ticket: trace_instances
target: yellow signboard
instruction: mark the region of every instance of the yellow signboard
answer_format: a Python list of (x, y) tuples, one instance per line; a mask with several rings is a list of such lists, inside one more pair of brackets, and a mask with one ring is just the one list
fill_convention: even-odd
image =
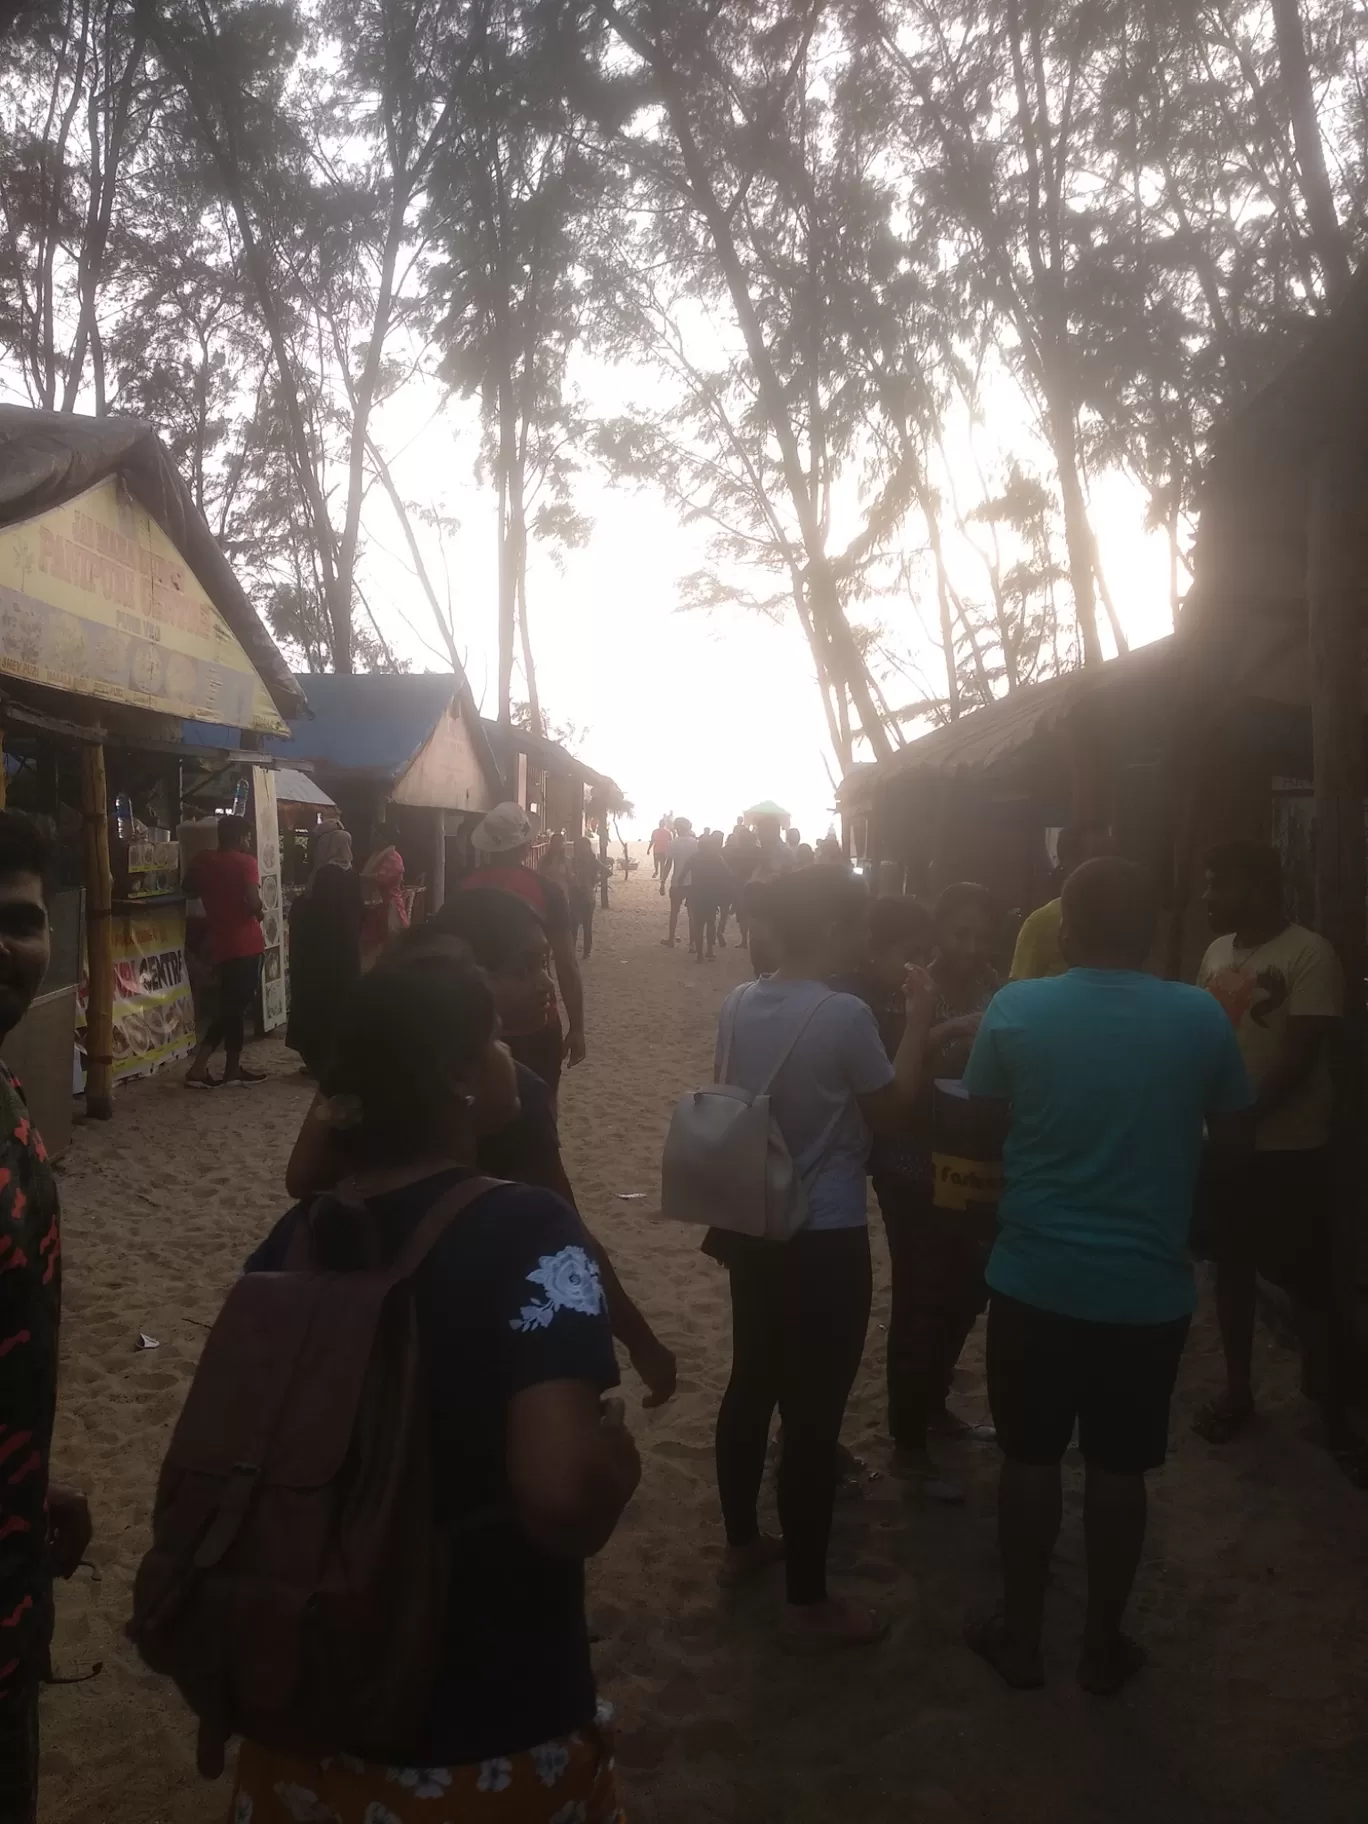
[(192, 720), (278, 733), (287, 732), (249, 658), (184, 560), (157, 523), (110, 477), (67, 503), (0, 531), (0, 672), (36, 683)]

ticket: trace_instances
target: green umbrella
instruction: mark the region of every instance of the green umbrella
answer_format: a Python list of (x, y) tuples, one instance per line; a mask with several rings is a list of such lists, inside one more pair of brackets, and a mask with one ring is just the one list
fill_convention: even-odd
[(773, 801), (764, 801), (747, 810), (745, 816), (748, 821), (764, 818), (774, 818), (785, 824), (791, 821), (789, 812)]

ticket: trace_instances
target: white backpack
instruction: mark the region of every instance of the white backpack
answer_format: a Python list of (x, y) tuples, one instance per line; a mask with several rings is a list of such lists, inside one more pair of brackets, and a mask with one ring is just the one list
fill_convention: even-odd
[(727, 1081), (737, 1018), (750, 988), (734, 1002), (724, 1038), (719, 1082), (681, 1097), (672, 1115), (662, 1159), (662, 1212), (667, 1218), (785, 1242), (803, 1227), (808, 1215), (805, 1185), (771, 1112), (770, 1091), (817, 1010), (834, 996), (826, 994), (801, 1019), (763, 1086), (755, 1093)]

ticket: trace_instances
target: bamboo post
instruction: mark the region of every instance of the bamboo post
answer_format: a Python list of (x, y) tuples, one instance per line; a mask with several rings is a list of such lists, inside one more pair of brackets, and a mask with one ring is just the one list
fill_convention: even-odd
[(446, 840), (445, 811), (439, 808), (434, 811), (433, 845), (429, 889), (427, 896), (426, 916), (431, 919), (446, 901)]
[(87, 1113), (94, 1119), (108, 1119), (112, 1116), (114, 975), (112, 915), (112, 877), (109, 858), (107, 789), (103, 747), (91, 744), (81, 748), (82, 806), (85, 842), (86, 928), (88, 971), (87, 1040)]
[(1365, 575), (1362, 513), (1368, 486), (1368, 474), (1357, 451), (1333, 446), (1322, 455), (1313, 482), (1307, 546), (1307, 582), (1314, 793), (1316, 907), (1319, 930), (1335, 947), (1345, 970), (1349, 1016), (1356, 1029), (1362, 1015), (1365, 960), (1365, 891), (1363, 702), (1362, 697)]

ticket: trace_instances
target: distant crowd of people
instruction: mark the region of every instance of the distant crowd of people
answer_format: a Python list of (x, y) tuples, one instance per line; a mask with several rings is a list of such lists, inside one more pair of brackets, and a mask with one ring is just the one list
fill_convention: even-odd
[[(871, 1176), (893, 1270), (886, 1358), (890, 1467), (932, 1501), (962, 1499), (951, 1451), (997, 1440), (1002, 1601), (967, 1624), (966, 1641), (1012, 1687), (1040, 1686), (1042, 1613), (1062, 1511), (1061, 1462), (1076, 1431), (1086, 1467), (1087, 1611), (1077, 1677), (1089, 1693), (1115, 1693), (1144, 1661), (1123, 1623), (1146, 1532), (1145, 1477), (1166, 1457), (1170, 1403), (1195, 1301), (1192, 1248), (1214, 1260), (1228, 1386), (1197, 1421), (1205, 1437), (1227, 1443), (1252, 1419), (1251, 1348), (1256, 1272), (1291, 1295), (1326, 1441), (1353, 1479), (1368, 1481), (1363, 1448), (1348, 1424), (1348, 1353), (1333, 1294), (1329, 1052), (1344, 988), (1331, 947), (1286, 916), (1276, 855), (1237, 843), (1210, 855), (1205, 896), (1214, 935), (1193, 987), (1150, 973), (1158, 913), (1153, 883), (1097, 826), (1064, 832), (1059, 896), (1023, 924), (1006, 983), (999, 978), (997, 907), (981, 885), (951, 884), (933, 906), (872, 896), (835, 853), (808, 856), (774, 824), (701, 834), (673, 817), (651, 842), (672, 945), (686, 909), (691, 950), (705, 963), (734, 917), (756, 974), (722, 1004), (713, 1073), (741, 1106), (762, 1100), (802, 1204), (797, 1232), (773, 1239), (763, 1210), (709, 1228), (703, 1250), (729, 1274), (733, 1363), (714, 1432), (727, 1586), (784, 1565), (783, 1646), (805, 1654), (877, 1643), (888, 1618), (827, 1586), (827, 1560), (846, 1406), (866, 1345), (873, 1282), (866, 1206)], [(538, 867), (527, 813), (504, 804), (474, 832), (479, 862), (431, 920), (393, 931), (368, 970), (319, 949), (341, 986), (310, 1055), (319, 1084), (285, 1172), (293, 1205), (251, 1254), (209, 1339), (163, 1469), (130, 1630), (148, 1665), (175, 1678), (200, 1718), (200, 1766), (218, 1768), (228, 1734), (243, 1735), (228, 1815), (235, 1824), (408, 1824), (422, 1818), (621, 1824), (609, 1724), (597, 1705), (584, 1605), (584, 1564), (612, 1535), (642, 1472), (620, 1400), (616, 1338), (655, 1405), (674, 1396), (678, 1365), (578, 1212), (556, 1130), (560, 1070), (586, 1051), (574, 933), (599, 881), (579, 847), (553, 843)], [(60, 1283), (57, 1189), (15, 1083), (0, 1065), (0, 1355), (8, 1476), (0, 1485), (0, 1818), (36, 1818), (38, 1687), (47, 1665), (52, 1575), (71, 1575), (91, 1541), (85, 1499), (50, 1479)], [(40, 983), (48, 955), (44, 845), (26, 819), (0, 810), (0, 1029), (18, 1024)], [(965, 1122), (953, 1141), (1002, 1173), (993, 1240), (937, 1195), (947, 1107)], [(353, 929), (350, 844), (335, 830), (317, 840), (307, 916)], [(949, 1400), (957, 1357), (985, 1305), (991, 1428), (967, 1422)], [(777, 1411), (779, 1538), (761, 1532), (757, 1503)], [(238, 863), (238, 917), (256, 916)]]
[(727, 947), (727, 927), (734, 916), (741, 948), (750, 944), (748, 891), (796, 868), (810, 866), (816, 861), (841, 863), (840, 841), (829, 835), (814, 848), (802, 840), (800, 831), (770, 813), (739, 817), (730, 832), (706, 828), (698, 836), (689, 817), (662, 816), (650, 839), (653, 871), (661, 896), (669, 899), (668, 932), (662, 943), (671, 949), (678, 944), (681, 913), (687, 914), (688, 949), (699, 963), (715, 960), (716, 949)]

